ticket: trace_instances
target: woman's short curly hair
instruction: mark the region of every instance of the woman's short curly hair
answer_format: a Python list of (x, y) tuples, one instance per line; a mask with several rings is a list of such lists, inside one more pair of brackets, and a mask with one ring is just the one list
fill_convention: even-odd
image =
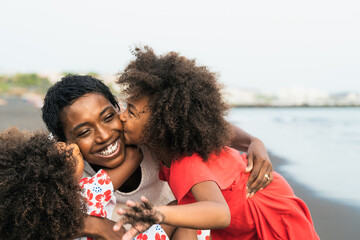
[(117, 82), (130, 100), (135, 100), (145, 96), (149, 97), (149, 108), (151, 112), (151, 116), (144, 130), (142, 143), (150, 147), (159, 157), (164, 156), (168, 159), (175, 159), (197, 153), (207, 160), (209, 154), (214, 152), (219, 153), (230, 140), (231, 134), (229, 124), (224, 118), (229, 109), (221, 94), (222, 85), (217, 82), (217, 74), (210, 71), (206, 66), (198, 66), (194, 60), (181, 56), (173, 51), (163, 55), (157, 56), (150, 47), (141, 48), (135, 48), (133, 53), (137, 59), (130, 62), (120, 76)]
[(49, 140), (47, 134), (42, 132), (36, 132), (32, 133), (18, 130), (17, 128), (11, 128), (0, 133), (0, 239), (71, 239), (78, 236), (84, 225), (84, 218), (86, 211), (84, 203), (80, 194), (80, 188), (75, 178), (74, 162), (67, 160), (70, 152), (64, 152), (60, 153), (55, 146), (53, 141)]

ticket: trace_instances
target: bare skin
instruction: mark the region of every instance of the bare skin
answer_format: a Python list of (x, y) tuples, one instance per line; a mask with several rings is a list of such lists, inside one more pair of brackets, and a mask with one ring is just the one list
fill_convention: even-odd
[[(240, 128), (234, 125), (231, 125), (235, 136), (232, 140), (231, 147), (232, 147), (238, 150), (247, 152), (248, 165), (245, 170), (246, 174), (250, 172), (250, 176), (247, 183), (247, 197), (252, 198), (257, 191), (263, 189), (271, 183), (273, 179), (273, 168), (269, 156), (263, 143), (260, 139), (252, 136), (244, 131)], [(269, 177), (269, 179), (265, 178), (266, 173)]]
[(144, 231), (154, 224), (161, 223), (183, 228), (204, 229), (215, 229), (226, 228), (230, 223), (231, 217), (229, 208), (217, 184), (212, 181), (204, 181), (193, 186), (191, 192), (194, 196), (197, 202), (189, 204), (173, 206), (163, 206), (153, 207), (145, 197), (142, 197), (142, 202), (127, 201), (128, 209), (119, 209), (117, 213), (124, 215), (122, 219), (114, 225), (114, 231), (118, 231), (123, 224), (129, 223), (133, 226), (124, 235), (122, 239), (125, 240), (129, 240), (138, 234)]

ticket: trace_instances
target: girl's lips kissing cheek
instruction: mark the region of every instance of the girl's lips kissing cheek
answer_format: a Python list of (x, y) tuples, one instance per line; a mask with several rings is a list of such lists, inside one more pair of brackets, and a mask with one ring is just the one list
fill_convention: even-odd
[(120, 148), (120, 138), (114, 142), (96, 153), (102, 157), (110, 158), (114, 156), (119, 152)]

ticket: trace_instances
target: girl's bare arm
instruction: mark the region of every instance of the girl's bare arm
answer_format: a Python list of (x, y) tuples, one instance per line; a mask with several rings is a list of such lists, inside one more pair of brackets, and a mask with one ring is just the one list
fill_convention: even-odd
[(123, 162), (118, 166), (114, 168), (110, 169), (111, 168), (102, 168), (106, 171), (110, 178), (114, 187), (114, 190), (118, 189), (134, 172), (140, 164), (143, 158), (143, 156), (141, 150), (134, 146), (126, 146), (125, 151), (125, 158)]
[(120, 221), (115, 224), (114, 231), (118, 231), (123, 224), (129, 223), (133, 226), (123, 235), (123, 240), (130, 240), (139, 233), (144, 231), (154, 224), (159, 223), (163, 223), (177, 227), (181, 227), (199, 229), (207, 229), (226, 228), (230, 223), (231, 218), (229, 208), (217, 184), (212, 181), (204, 181), (193, 186), (191, 190), (197, 202), (184, 205), (152, 207), (146, 198), (142, 197), (142, 203), (136, 203), (132, 201), (127, 202), (129, 209), (119, 209), (118, 213), (125, 216)]
[(191, 191), (197, 201), (197, 202), (190, 204), (171, 206), (161, 206), (156, 208), (159, 212), (163, 214), (165, 218), (163, 223), (176, 226), (189, 228), (202, 229), (214, 229), (227, 227), (230, 223), (231, 217), (229, 208), (217, 184), (212, 181), (204, 181), (193, 186)]

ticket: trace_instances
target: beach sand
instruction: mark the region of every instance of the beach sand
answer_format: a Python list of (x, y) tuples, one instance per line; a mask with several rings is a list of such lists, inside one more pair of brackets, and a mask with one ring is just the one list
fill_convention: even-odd
[[(293, 188), (296, 195), (305, 201), (309, 208), (315, 225), (315, 228), (321, 239), (328, 240), (343, 240), (341, 239), (351, 240), (360, 239), (360, 208), (350, 206), (328, 199), (317, 197), (315, 192), (293, 180), (286, 172), (278, 171), (280, 165), (286, 164), (286, 160), (271, 155), (271, 159), (273, 164), (274, 169), (284, 176)], [(15, 126), (21, 129), (36, 130), (46, 130), (41, 118), (41, 110), (32, 105), (28, 101), (15, 98), (6, 99), (0, 97), (2, 100), (2, 104), (0, 104), (0, 130), (6, 129), (12, 126)], [(298, 236), (302, 236), (300, 232)]]

